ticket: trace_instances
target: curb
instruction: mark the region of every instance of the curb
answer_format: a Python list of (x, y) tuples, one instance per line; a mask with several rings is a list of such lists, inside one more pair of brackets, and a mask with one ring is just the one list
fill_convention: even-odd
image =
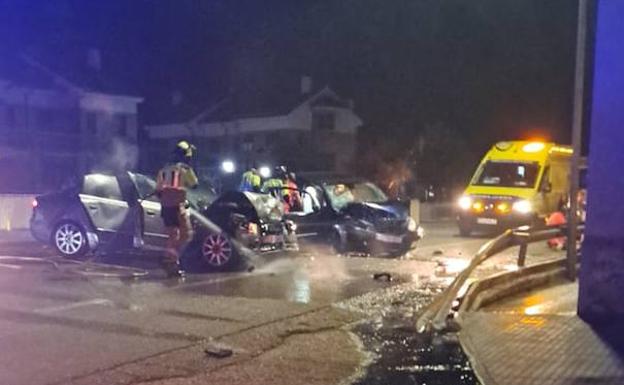
[[(481, 308), (509, 296), (528, 291), (535, 288), (549, 285), (567, 276), (566, 263), (566, 258), (560, 258), (555, 260), (534, 265), (511, 272), (504, 272), (472, 283), (463, 297), (455, 319), (461, 326), (463, 318), (464, 313), (477, 311)], [(477, 360), (472, 340), (460, 330), (458, 337), (461, 345), (479, 382), (484, 385), (499, 385), (491, 375), (488, 369)]]
[(461, 302), (458, 312), (459, 321), (461, 321), (461, 315), (466, 312), (475, 311), (500, 299), (552, 283), (561, 278), (566, 276), (566, 258), (557, 258), (559, 259), (522, 268), (519, 270), (511, 272), (504, 272), (473, 282), (468, 289)]

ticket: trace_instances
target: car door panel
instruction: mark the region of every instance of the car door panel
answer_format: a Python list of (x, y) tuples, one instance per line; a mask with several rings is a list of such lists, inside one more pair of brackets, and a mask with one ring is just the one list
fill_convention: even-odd
[(167, 238), (165, 227), (161, 217), (161, 203), (149, 200), (145, 200), (141, 202), (143, 214), (143, 223), (144, 233), (143, 231), (144, 240), (149, 246), (163, 247), (165, 246)]

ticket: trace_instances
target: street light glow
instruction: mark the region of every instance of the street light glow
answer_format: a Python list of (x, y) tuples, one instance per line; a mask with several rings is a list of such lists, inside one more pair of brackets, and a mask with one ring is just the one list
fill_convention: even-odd
[(234, 173), (236, 168), (234, 162), (230, 160), (226, 160), (222, 162), (222, 170), (226, 173)]

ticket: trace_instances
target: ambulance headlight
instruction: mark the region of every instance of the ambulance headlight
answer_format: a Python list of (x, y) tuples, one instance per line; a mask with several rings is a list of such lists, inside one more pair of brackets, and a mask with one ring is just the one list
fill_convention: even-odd
[(462, 196), (458, 201), (458, 205), (463, 211), (469, 210), (472, 204), (472, 199), (468, 196)]
[(512, 210), (515, 212), (522, 214), (527, 214), (532, 212), (533, 208), (531, 202), (527, 200), (517, 200), (519, 201), (514, 202), (512, 206)]

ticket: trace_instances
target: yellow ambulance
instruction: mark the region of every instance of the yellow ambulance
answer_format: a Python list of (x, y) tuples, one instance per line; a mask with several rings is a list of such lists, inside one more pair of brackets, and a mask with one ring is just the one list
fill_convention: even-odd
[(469, 235), (474, 231), (483, 231), (492, 232), (522, 225), (532, 225), (543, 223), (546, 216), (555, 211), (559, 210), (566, 201), (569, 189), (569, 176), (571, 168), (571, 158), (573, 151), (570, 146), (534, 141), (509, 141), (496, 143), (487, 153), (480, 163), (469, 184), (458, 201), (457, 220), (460, 233), (465, 236)]

